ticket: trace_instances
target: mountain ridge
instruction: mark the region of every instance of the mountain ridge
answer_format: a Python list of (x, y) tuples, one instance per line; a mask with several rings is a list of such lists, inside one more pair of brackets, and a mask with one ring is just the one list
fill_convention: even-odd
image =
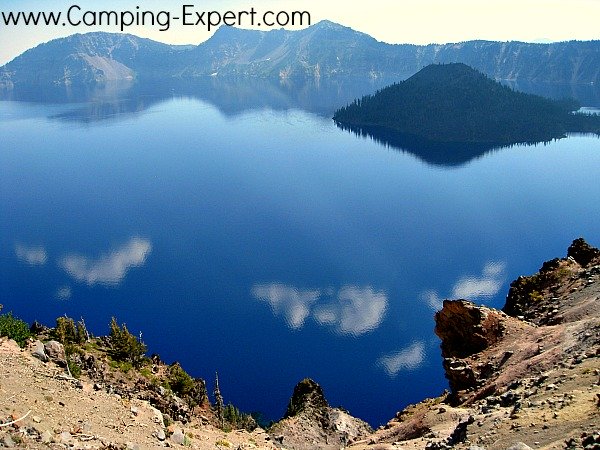
[(462, 62), (497, 80), (546, 82), (551, 83), (600, 84), (600, 41), (567, 41), (547, 44), (543, 43), (505, 42), (478, 40), (444, 44), (391, 44), (379, 41), (369, 35), (330, 21), (325, 20), (300, 30), (275, 29), (266, 31), (222, 26), (207, 40), (197, 45), (182, 46), (166, 44), (129, 34), (98, 32), (79, 34), (53, 40), (28, 50), (0, 68), (0, 87), (8, 88), (26, 84), (59, 85), (100, 83), (108, 81), (135, 78), (163, 79), (168, 78), (192, 78), (209, 76), (279, 78), (314, 78), (347, 76), (367, 78), (385, 77), (406, 78), (429, 64)]

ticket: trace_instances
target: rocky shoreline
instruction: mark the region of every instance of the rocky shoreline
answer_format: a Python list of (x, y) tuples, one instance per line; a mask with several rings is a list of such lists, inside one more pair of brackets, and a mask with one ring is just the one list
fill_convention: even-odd
[(386, 425), (374, 430), (342, 409), (330, 407), (320, 386), (312, 380), (302, 380), (295, 388), (284, 418), (265, 431), (240, 411), (228, 409), (228, 423), (217, 406), (209, 404), (204, 381), (185, 378), (183, 369), (163, 363), (158, 356), (151, 357), (148, 365), (141, 369), (117, 364), (109, 357), (111, 342), (106, 338), (98, 338), (69, 353), (81, 371), (78, 379), (71, 375), (63, 345), (51, 339), (51, 330), (38, 325), (37, 340), (30, 340), (25, 350), (6, 338), (0, 338), (0, 447), (26, 448), (137, 449), (166, 447), (260, 449), (448, 449), (600, 449), (600, 251), (579, 238), (569, 247), (566, 257), (545, 262), (538, 273), (513, 281), (503, 311), (476, 305), (466, 300), (446, 300), (434, 319), (450, 390), (438, 398), (428, 399), (399, 411)]

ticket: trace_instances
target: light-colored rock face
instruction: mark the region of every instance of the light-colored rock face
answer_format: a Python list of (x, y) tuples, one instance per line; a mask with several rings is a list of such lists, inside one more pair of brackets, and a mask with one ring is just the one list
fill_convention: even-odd
[(45, 352), (45, 348), (43, 343), (38, 340), (33, 343), (32, 348), (32, 355), (37, 358), (43, 362), (47, 362), (49, 359)]
[(62, 344), (53, 340), (48, 342), (44, 346), (45, 352), (51, 360), (60, 365), (66, 365), (66, 355), (64, 347)]
[(130, 68), (126, 66), (122, 63), (106, 57), (96, 56), (82, 55), (83, 59), (96, 74), (98, 81), (106, 81), (129, 80), (133, 79), (136, 73)]

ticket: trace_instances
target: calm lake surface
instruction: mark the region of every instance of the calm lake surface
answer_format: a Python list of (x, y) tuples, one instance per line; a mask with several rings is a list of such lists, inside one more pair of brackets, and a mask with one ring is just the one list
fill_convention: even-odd
[[(461, 297), (501, 308), (511, 279), (537, 271), (543, 261), (564, 254), (572, 239), (584, 235), (593, 245), (600, 245), (600, 140), (593, 136), (574, 136), (544, 145), (499, 149), (459, 161), (421, 158), (416, 151), (403, 151), (337, 128), (330, 118), (335, 108), (380, 86), (347, 84), (288, 86), (213, 82), (200, 86), (150, 87), (122, 86), (82, 93), (69, 91), (40, 97), (9, 94), (0, 104), (0, 304), (23, 319), (53, 324), (56, 316), (84, 317), (93, 334), (106, 334), (111, 316), (115, 316), (167, 362), (179, 361), (192, 375), (205, 378), (211, 393), (216, 370), (224, 398), (246, 411), (260, 411), (273, 420), (282, 417), (296, 381), (310, 376), (322, 385), (332, 406), (340, 405), (374, 425), (384, 423), (406, 404), (441, 393), (445, 387), (438, 340), (433, 333), (433, 314), (443, 299)], [(597, 108), (596, 97), (583, 95), (584, 106)]]

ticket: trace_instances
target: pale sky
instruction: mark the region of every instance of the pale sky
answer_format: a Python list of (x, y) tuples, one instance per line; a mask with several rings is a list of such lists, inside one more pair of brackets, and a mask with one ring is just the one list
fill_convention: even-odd
[[(183, 4), (195, 4), (195, 10), (240, 11), (253, 7), (261, 14), (265, 11), (309, 11), (313, 23), (327, 19), (369, 34), (381, 41), (392, 43), (412, 43), (419, 44), (457, 42), (476, 39), (507, 41), (552, 41), (600, 39), (600, 0), (370, 0), (366, 1), (332, 0), (206, 0), (199, 1), (143, 0), (55, 0), (51, 1), (33, 0), (1, 0), (0, 12), (37, 11), (60, 11), (65, 15), (70, 6), (77, 4), (81, 7), (81, 12), (111, 10), (120, 12), (141, 10), (154, 12), (169, 11), (172, 16), (181, 16)], [(115, 27), (59, 26), (7, 26), (0, 22), (0, 64), (4, 64), (24, 51), (40, 43), (75, 33), (81, 33), (100, 30), (118, 32)], [(168, 43), (197, 44), (209, 38), (212, 33), (201, 27), (184, 26), (179, 22), (173, 22), (170, 31), (159, 31), (157, 26), (129, 27), (126, 32)]]

